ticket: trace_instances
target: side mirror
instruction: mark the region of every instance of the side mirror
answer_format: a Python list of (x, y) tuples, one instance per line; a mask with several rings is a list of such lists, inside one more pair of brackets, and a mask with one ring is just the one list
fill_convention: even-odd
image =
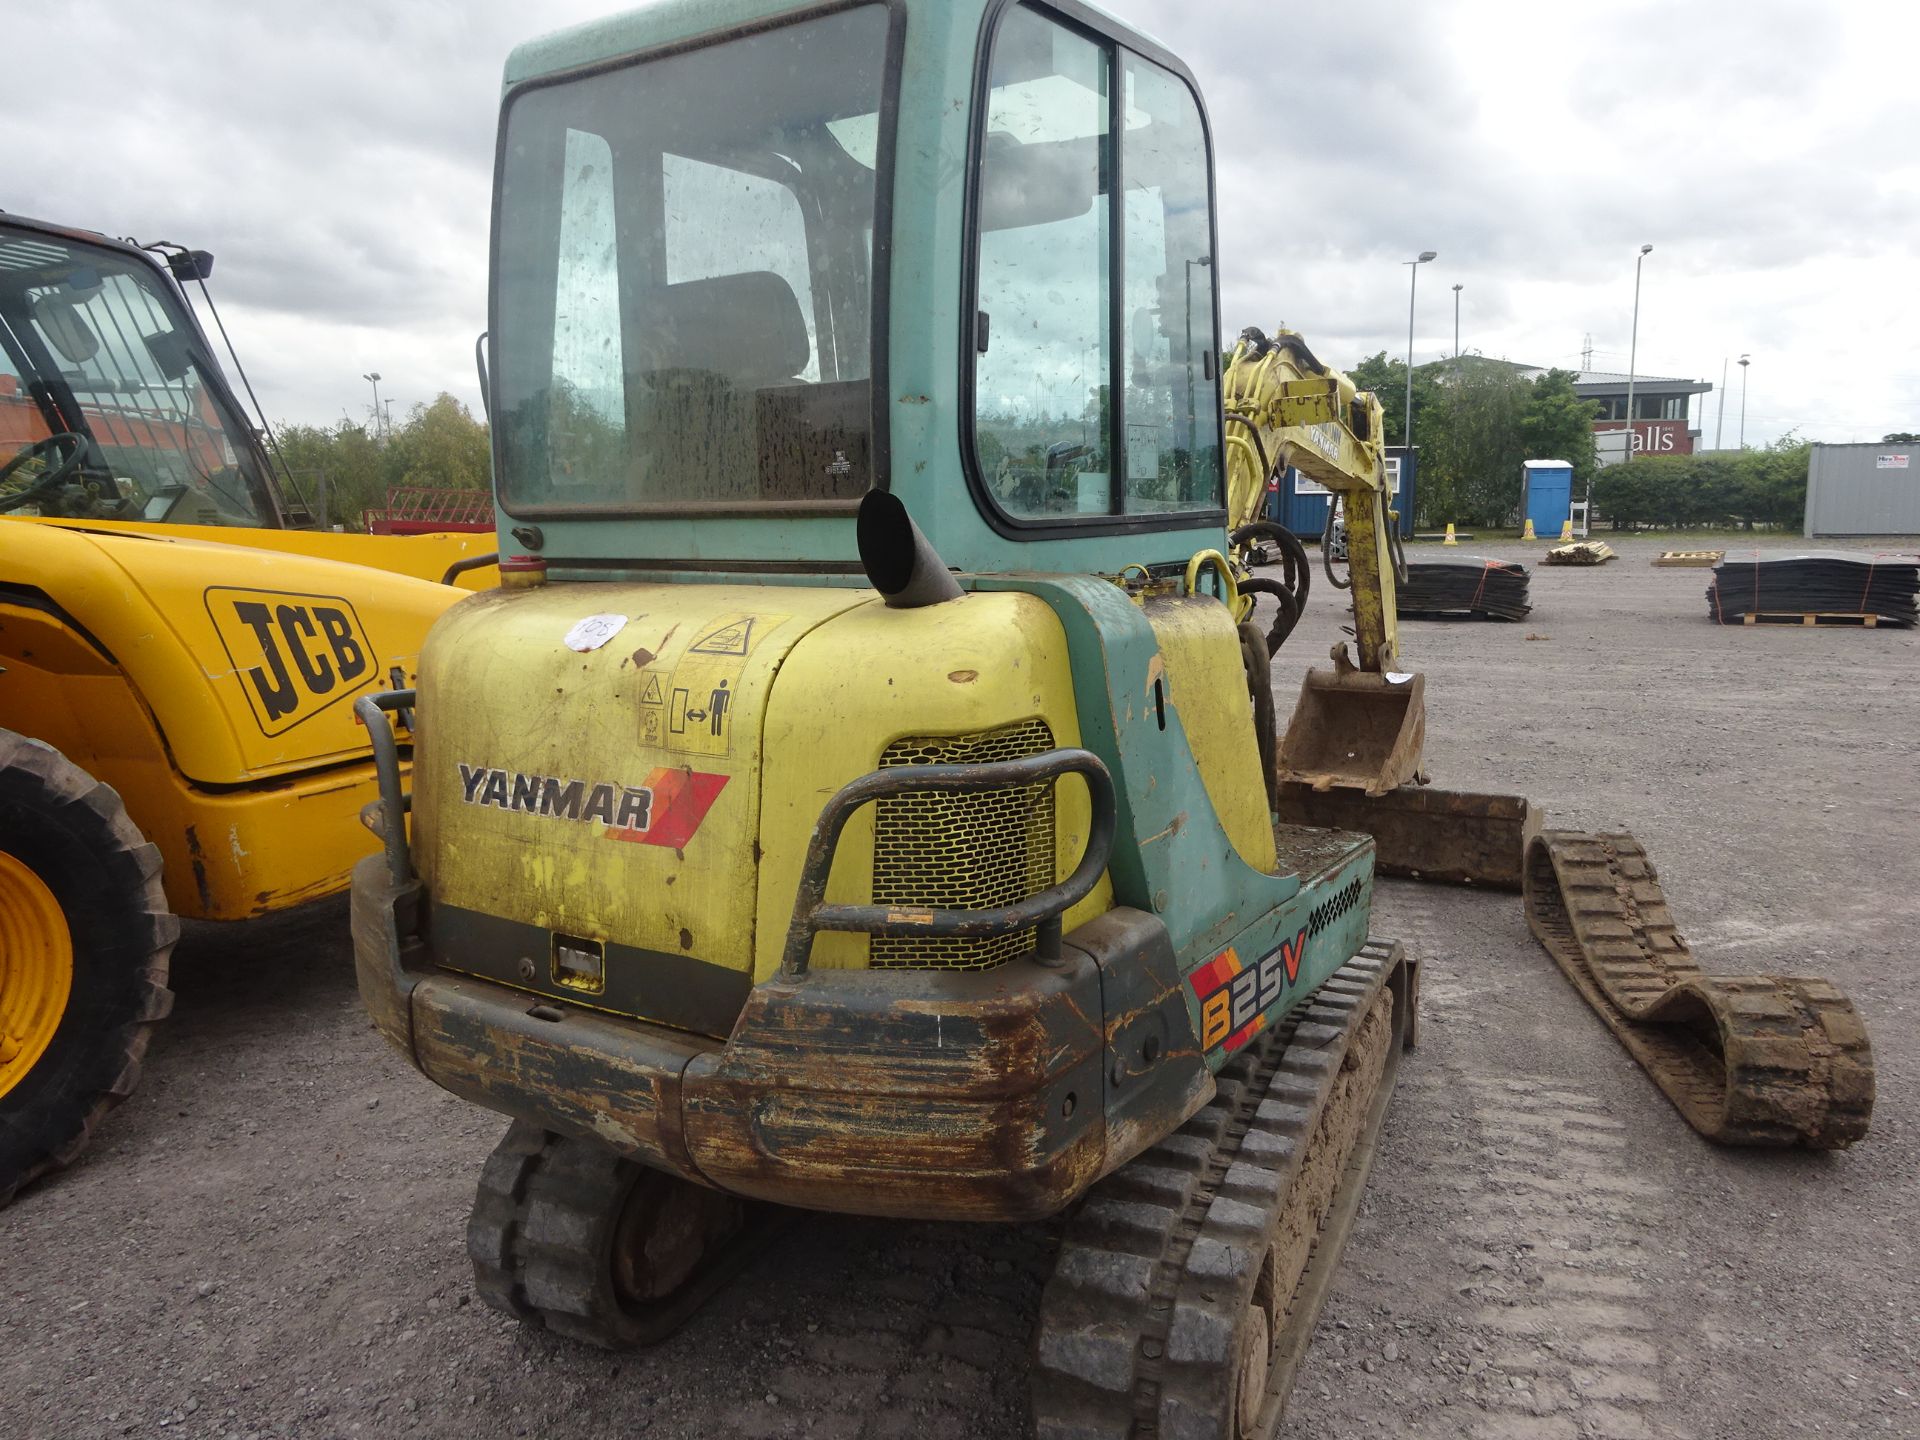
[(29, 307), (31, 318), (60, 356), (72, 364), (84, 364), (99, 352), (99, 341), (73, 302), (62, 294), (44, 294), (32, 300)]
[(172, 253), (167, 258), (168, 267), (174, 278), (181, 283), (207, 280), (211, 276), (214, 258), (211, 253), (204, 250), (185, 250)]

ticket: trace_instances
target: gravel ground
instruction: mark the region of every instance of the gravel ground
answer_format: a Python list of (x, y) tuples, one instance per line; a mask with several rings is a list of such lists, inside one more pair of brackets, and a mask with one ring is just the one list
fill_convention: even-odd
[[(1603, 570), (1535, 570), (1533, 617), (1523, 624), (1409, 623), (1403, 649), (1428, 676), (1428, 765), (1439, 785), (1527, 794), (1560, 826), (1631, 828), (1655, 857), (1682, 926), (1711, 970), (1826, 974), (1855, 998), (1877, 1045), (1880, 1102), (1871, 1138), (1833, 1156), (1737, 1155), (1699, 1142), (1587, 1011), (1528, 936), (1516, 897), (1381, 884), (1375, 932), (1407, 938), (1426, 959), (1422, 1046), (1408, 1061), (1361, 1217), (1283, 1434), (1506, 1438), (1920, 1434), (1920, 1221), (1913, 1108), (1919, 1061), (1908, 967), (1920, 900), (1920, 779), (1913, 722), (1920, 633), (1714, 627), (1705, 619), (1705, 571), (1651, 569), (1656, 543), (1629, 541)], [(522, 1330), (471, 1302), (461, 1234), (475, 1176), (504, 1123), (421, 1082), (371, 1032), (353, 988), (343, 902), (267, 924), (191, 931), (175, 956), (176, 1016), (155, 1041), (144, 1085), (73, 1170), (0, 1212), (0, 1436), (618, 1436), (1009, 1437), (1024, 1434), (1029, 1335), (1054, 1232), (808, 1218), (671, 1343), (616, 1358)], [(1330, 644), (1339, 616), (1323, 585), (1275, 672), (1284, 717), (1300, 672)], [(1487, 545), (1455, 551), (1529, 560), (1544, 546)]]

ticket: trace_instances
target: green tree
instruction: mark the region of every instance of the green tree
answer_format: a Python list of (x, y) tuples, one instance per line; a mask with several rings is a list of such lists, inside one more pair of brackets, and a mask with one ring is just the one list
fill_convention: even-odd
[(298, 489), (310, 505), (319, 508), (324, 493), (327, 521), (356, 531), (363, 527), (365, 511), (383, 506), (389, 491), (401, 485), (463, 490), (486, 490), (490, 483), (490, 445), (487, 428), (451, 396), (443, 393), (430, 404), (415, 406), (405, 422), (384, 438), (371, 435), (364, 427), (344, 419), (333, 427), (283, 423), (276, 428), (280, 451)]
[(1910, 444), (1920, 443), (1920, 435), (1913, 432), (1895, 432), (1884, 435), (1881, 443)]
[(1416, 438), (1419, 455), (1417, 506), (1420, 523), (1436, 526), (1450, 521), (1489, 526), (1509, 523), (1519, 504), (1521, 461), (1528, 457), (1519, 426), (1530, 389), (1509, 364), (1466, 355), (1416, 372), (1416, 396), (1421, 374), (1433, 376), (1434, 398), (1424, 418), (1416, 417)]
[(1798, 529), (1803, 521), (1810, 445), (1789, 434), (1762, 449), (1729, 454), (1643, 457), (1602, 469), (1596, 479), (1595, 504), (1617, 530), (1648, 526), (1671, 529), (1717, 527)]
[(443, 392), (430, 404), (415, 404), (406, 423), (390, 437), (387, 469), (400, 485), (444, 489), (486, 489), (490, 472), (490, 453), (487, 426), (475, 420), (465, 406), (451, 395)]
[[(1407, 367), (1404, 361), (1391, 358), (1383, 351), (1365, 358), (1348, 372), (1357, 387), (1375, 393), (1385, 413), (1385, 443), (1394, 446), (1405, 445)], [(1413, 423), (1416, 442), (1426, 444), (1426, 417), (1431, 413), (1439, 391), (1439, 381), (1433, 366), (1415, 368), (1413, 391)]]

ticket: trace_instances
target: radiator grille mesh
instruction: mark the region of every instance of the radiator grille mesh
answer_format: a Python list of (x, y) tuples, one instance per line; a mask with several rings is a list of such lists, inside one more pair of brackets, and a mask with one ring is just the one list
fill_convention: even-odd
[[(872, 896), (874, 903), (979, 910), (1019, 902), (1053, 884), (1055, 879), (1055, 800), (1051, 782), (1008, 789), (965, 794), (911, 791), (876, 802)], [(893, 742), (882, 755), (881, 768), (935, 764), (975, 764), (1011, 760), (1054, 749), (1053, 733), (1043, 720), (1035, 719), (1001, 729), (954, 737), (911, 737)], [(871, 937), (869, 965), (876, 968), (980, 970), (997, 965), (1033, 947), (1032, 930), (1001, 937)]]

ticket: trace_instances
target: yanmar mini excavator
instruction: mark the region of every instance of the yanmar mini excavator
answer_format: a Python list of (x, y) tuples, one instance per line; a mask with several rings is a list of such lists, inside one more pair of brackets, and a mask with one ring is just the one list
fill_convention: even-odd
[[(671, 0), (522, 46), (507, 63), (494, 204), (489, 360), (503, 585), (444, 614), (423, 646), (417, 687), (357, 702), (382, 759), (381, 854), (355, 869), (352, 915), (360, 990), (379, 1029), (429, 1079), (514, 1121), (483, 1171), (467, 1234), (480, 1294), (499, 1309), (601, 1346), (639, 1345), (669, 1333), (770, 1226), (764, 1206), (1005, 1222), (1074, 1211), (1040, 1312), (1034, 1406), (1041, 1436), (1271, 1435), (1365, 1175), (1418, 996), (1412, 958), (1368, 936), (1376, 841), (1277, 819), (1279, 768), (1306, 799), (1398, 791), (1419, 769), (1420, 681), (1398, 667), (1378, 404), (1295, 347), (1245, 340), (1222, 376), (1210, 133), (1191, 74), (1159, 45), (1075, 0), (895, 0), (794, 7), (779, 0)], [(1266, 637), (1246, 614), (1227, 493), (1229, 407), (1242, 489), (1306, 443), (1344, 491), (1359, 655), (1310, 680), (1284, 748), (1274, 730)], [(413, 791), (406, 796), (383, 714), (413, 715)], [(1503, 838), (1516, 885), (1523, 805)]]

